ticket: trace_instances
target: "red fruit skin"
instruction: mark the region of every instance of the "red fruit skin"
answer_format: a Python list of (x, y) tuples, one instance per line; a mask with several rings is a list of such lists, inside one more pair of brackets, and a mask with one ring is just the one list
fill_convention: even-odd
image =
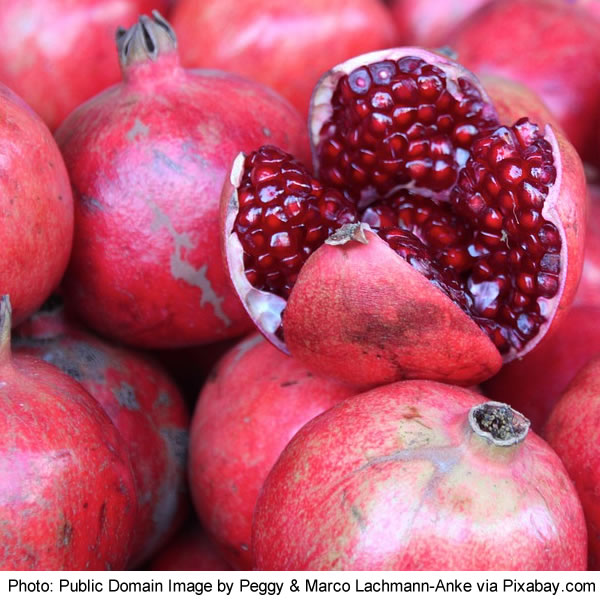
[(98, 401), (120, 433), (130, 456), (138, 497), (138, 507), (135, 530), (128, 567), (136, 567), (157, 551), (177, 530), (187, 515), (189, 503), (185, 478), (189, 416), (186, 404), (174, 384), (158, 364), (146, 356), (130, 350), (111, 345), (88, 333), (75, 324), (67, 321), (59, 308), (53, 312), (40, 312), (18, 329), (14, 342), (15, 356), (29, 356), (39, 358), (57, 367), (80, 383), (87, 392)]
[(19, 323), (35, 311), (58, 284), (67, 265), (73, 239), (73, 199), (67, 172), (59, 150), (47, 127), (29, 107), (6, 87), (0, 84), (0, 154), (1, 158), (0, 177), (0, 236), (2, 240), (2, 251), (0, 255), (0, 290), (10, 294), (13, 307), (13, 323)]
[(600, 570), (600, 434), (600, 357), (596, 357), (587, 364), (572, 381), (552, 411), (545, 428), (545, 438), (560, 457), (574, 483), (582, 503), (587, 523), (589, 544), (589, 569)]
[(301, 0), (294, 2), (275, 0), (247, 2), (241, 11), (238, 0), (221, 0), (217, 2), (206, 2), (202, 0), (178, 0), (172, 15), (173, 25), (179, 37), (183, 64), (190, 67), (218, 68), (237, 73), (270, 86), (290, 101), (303, 115), (307, 115), (311, 93), (320, 76), (332, 65), (364, 52), (393, 46), (396, 40), (396, 33), (389, 10), (377, 0)]
[(575, 304), (584, 306), (587, 305), (600, 308), (600, 186), (594, 185), (588, 185), (588, 191), (589, 195), (587, 228), (586, 233), (586, 242), (582, 275), (575, 299)]
[(600, 70), (600, 24), (591, 18), (582, 10), (563, 0), (494, 0), (484, 6), (461, 24), (446, 41), (458, 55), (460, 62), (478, 74), (495, 74), (520, 81), (536, 91), (561, 123), (569, 139), (580, 153), (596, 159), (594, 133), (598, 128), (600, 97), (600, 83), (598, 77)]
[(283, 316), (284, 337), (291, 354), (313, 372), (330, 376), (349, 383), (370, 387), (404, 379), (426, 378), (464, 385), (476, 384), (492, 376), (502, 365), (501, 355), (485, 333), (446, 295), (412, 267), (375, 234), (366, 231), (368, 243), (351, 242), (342, 246), (322, 245), (305, 263), (294, 286)]
[(431, 48), (443, 45), (449, 33), (467, 17), (490, 0), (391, 0), (391, 11), (399, 33), (398, 40), (400, 45), (411, 45), (422, 46)]
[(498, 401), (508, 403), (531, 420), (534, 430), (540, 432), (552, 409), (571, 380), (590, 358), (600, 353), (600, 307), (574, 306), (567, 314), (562, 323), (552, 336), (544, 340), (530, 353), (522, 359), (505, 365), (497, 375), (482, 384), (483, 391), (489, 397)]
[(11, 357), (7, 329), (2, 336), (0, 355), (0, 426), (3, 433), (0, 442), (0, 564), (2, 570), (85, 570), (124, 569), (128, 559), (136, 521), (137, 497), (126, 445), (102, 408), (78, 383), (48, 363), (26, 356)]
[(120, 79), (119, 64), (114, 52), (114, 34), (119, 25), (130, 26), (137, 18), (138, 14), (157, 9), (165, 12), (169, 3), (165, 0), (10, 0), (3, 3), (0, 18), (0, 36), (3, 41), (0, 47), (0, 80), (26, 100), (52, 130), (79, 104)]
[(219, 555), (216, 545), (206, 534), (198, 524), (194, 525), (181, 531), (175, 538), (154, 557), (148, 566), (150, 571), (227, 571), (232, 570), (228, 563)]
[(252, 514), (259, 491), (270, 469), (287, 443), (301, 426), (314, 417), (350, 395), (357, 394), (358, 388), (315, 376), (295, 360), (284, 355), (257, 333), (241, 342), (225, 355), (208, 381), (199, 397), (192, 421), (190, 440), (189, 480), (196, 512), (207, 531), (215, 539), (228, 562), (236, 568), (248, 570), (252, 567), (252, 556), (250, 551)]
[(219, 245), (219, 197), (230, 163), (241, 148), (249, 151), (269, 140), (304, 157), (308, 147), (306, 128), (295, 110), (274, 93), (260, 85), (217, 71), (188, 71), (180, 68), (177, 54), (173, 50), (126, 68), (124, 81), (79, 107), (67, 118), (56, 133), (76, 193), (76, 231), (72, 257), (64, 283), (65, 300), (87, 325), (107, 336), (137, 347), (173, 347), (208, 343), (239, 335), (250, 328), (250, 323), (224, 272)]
[(518, 446), (498, 447), (474, 433), (466, 423), (468, 409), (486, 399), (470, 391), (434, 382), (414, 381), (392, 384), (348, 399), (306, 424), (287, 446), (269, 475), (257, 503), (253, 527), (253, 549), (258, 570), (582, 570), (586, 565), (586, 533), (581, 504), (559, 458), (542, 439), (530, 432)]

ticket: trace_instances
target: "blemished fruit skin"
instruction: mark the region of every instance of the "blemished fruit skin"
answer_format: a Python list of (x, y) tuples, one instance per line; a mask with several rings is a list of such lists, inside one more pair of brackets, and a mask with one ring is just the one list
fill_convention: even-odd
[(245, 3), (242, 11), (238, 0), (220, 0), (216, 2), (206, 2), (202, 0), (178, 0), (172, 14), (173, 25), (180, 40), (182, 61), (188, 67), (219, 68), (239, 74), (272, 87), (290, 101), (303, 115), (307, 114), (311, 93), (320, 76), (332, 65), (364, 52), (389, 47), (395, 44), (397, 35), (388, 9), (378, 0), (299, 0), (293, 3), (286, 0), (263, 0)]
[(119, 64), (114, 52), (114, 34), (119, 25), (129, 26), (134, 23), (139, 14), (156, 9), (163, 11), (168, 7), (168, 0), (9, 0), (2, 3), (2, 13), (0, 17), (0, 80), (27, 101), (53, 131), (78, 104), (120, 80)]
[(577, 374), (552, 411), (545, 428), (545, 438), (561, 458), (576, 488), (582, 503), (588, 527), (589, 547), (589, 569), (600, 570), (600, 355), (592, 360)]
[(68, 262), (73, 239), (73, 198), (67, 172), (59, 150), (47, 127), (25, 102), (0, 83), (0, 155), (2, 159), (0, 173), (0, 236), (2, 243), (0, 254), (0, 292), (10, 294), (13, 307), (13, 323), (19, 323), (36, 310), (60, 281)]
[[(470, 390), (427, 381), (408, 381), (381, 387), (346, 400), (306, 424), (287, 446), (267, 478), (257, 502), (253, 526), (253, 550), (258, 570), (580, 570), (586, 567), (587, 547), (585, 520), (575, 490), (557, 455), (541, 438), (530, 432), (513, 445), (503, 445), (478, 433), (468, 420), (471, 408), (487, 400)], [(498, 430), (507, 425), (512, 434), (513, 424), (505, 421)]]
[(600, 23), (590, 17), (583, 9), (563, 0), (494, 0), (470, 16), (446, 39), (446, 43), (456, 52), (461, 63), (478, 74), (496, 74), (520, 81), (535, 90), (559, 120), (568, 138), (581, 154), (595, 160), (596, 136), (600, 115), (598, 108), (600, 97), (599, 73), (600, 69)]
[[(271, 140), (303, 156), (309, 151), (305, 126), (297, 112), (278, 95), (260, 85), (220, 71), (186, 71), (180, 66), (173, 32), (163, 19), (142, 17), (134, 32), (123, 33), (120, 41), (124, 80), (73, 111), (55, 134), (66, 161), (76, 198), (75, 215), (76, 229), (72, 259), (64, 282), (65, 300), (87, 325), (107, 336), (134, 346), (171, 347), (208, 343), (240, 335), (251, 326), (228, 281), (220, 257), (218, 217), (220, 191), (231, 160), (240, 149), (249, 149)], [(157, 36), (149, 48), (142, 31)]]
[(155, 553), (177, 530), (187, 515), (189, 506), (188, 491), (185, 479), (189, 417), (187, 406), (173, 382), (159, 365), (147, 356), (112, 345), (88, 333), (65, 317), (61, 307), (52, 310), (40, 311), (16, 330), (13, 345), (14, 356), (34, 356), (55, 366), (80, 383), (87, 392), (98, 401), (120, 433), (129, 453), (138, 496), (138, 506), (135, 531), (128, 567), (138, 566)]
[(211, 540), (198, 524), (194, 523), (191, 527), (186, 527), (173, 538), (152, 560), (147, 567), (152, 571), (226, 571), (231, 570), (230, 566), (219, 554), (215, 542)]
[(299, 428), (312, 418), (347, 397), (357, 393), (357, 388), (315, 376), (295, 360), (284, 355), (257, 333), (239, 343), (225, 355), (209, 378), (198, 399), (191, 426), (190, 443), (189, 481), (196, 512), (206, 529), (221, 547), (222, 553), (231, 565), (240, 569), (252, 569), (250, 546), (252, 514), (259, 491), (270, 469), (285, 446)]
[(494, 400), (507, 403), (524, 414), (531, 422), (534, 430), (540, 433), (552, 409), (571, 380), (582, 367), (595, 355), (600, 353), (600, 306), (575, 305), (571, 308), (557, 331), (549, 338), (541, 342), (530, 354), (503, 367), (498, 374), (482, 384), (483, 393)]
[(5, 295), (0, 302), (0, 399), (3, 408), (0, 412), (0, 481), (0, 565), (3, 570), (87, 570), (124, 569), (127, 563), (136, 524), (137, 496), (126, 444), (102, 408), (78, 383), (55, 367), (35, 358), (10, 355), (10, 309)]

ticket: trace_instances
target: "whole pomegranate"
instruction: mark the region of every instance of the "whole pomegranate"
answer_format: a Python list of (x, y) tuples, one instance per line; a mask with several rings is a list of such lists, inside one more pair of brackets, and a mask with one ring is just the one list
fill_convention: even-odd
[(0, 18), (0, 80), (26, 100), (51, 129), (55, 129), (70, 112), (82, 102), (119, 80), (119, 65), (114, 52), (114, 32), (120, 24), (131, 25), (139, 14), (153, 9), (166, 10), (168, 0), (8, 0), (3, 2)]
[(498, 374), (482, 384), (483, 391), (489, 397), (501, 402), (509, 402), (531, 420), (534, 429), (540, 432), (553, 407), (577, 372), (594, 356), (600, 353), (600, 306), (575, 305), (568, 313), (556, 332), (552, 336), (545, 340), (524, 358), (505, 365)]
[(597, 357), (592, 360), (578, 373), (551, 412), (545, 428), (545, 438), (560, 457), (578, 492), (587, 522), (589, 545), (589, 569), (600, 570), (600, 431), (597, 426), (600, 421), (600, 351)]
[(102, 408), (78, 383), (51, 365), (28, 356), (11, 356), (10, 343), (11, 316), (8, 296), (0, 298), (0, 430), (0, 566), (6, 570), (88, 570), (123, 569), (127, 562), (136, 523), (137, 497), (126, 445)]
[(588, 219), (586, 233), (586, 242), (582, 275), (575, 299), (575, 304), (588, 305), (600, 308), (600, 186), (596, 185), (588, 185), (589, 198), (588, 211)]
[(71, 262), (64, 282), (65, 300), (84, 322), (105, 335), (139, 347), (173, 347), (206, 343), (238, 335), (249, 328), (249, 322), (223, 271), (218, 240), (218, 199), (229, 164), (237, 151), (271, 141), (298, 153), (306, 152), (306, 132), (297, 112), (277, 95), (261, 86), (218, 71), (187, 71), (180, 67), (173, 30), (156, 12), (153, 19), (144, 16), (130, 29), (119, 33), (118, 45), (124, 80), (76, 109), (55, 133), (68, 168), (76, 198), (76, 229)]
[(490, 0), (391, 0), (391, 11), (399, 33), (398, 40), (401, 44), (431, 47), (436, 47), (444, 44), (448, 35), (455, 27), (460, 25), (464, 19)]
[(58, 284), (67, 265), (71, 249), (73, 233), (73, 200), (67, 172), (59, 150), (47, 127), (29, 107), (6, 87), (0, 84), (0, 158), (0, 184), (2, 188), (0, 199), (0, 235), (2, 242), (0, 253), (0, 290), (11, 295), (13, 310), (13, 322), (18, 323), (35, 311)]
[(457, 54), (462, 64), (479, 74), (493, 73), (521, 81), (536, 91), (556, 115), (570, 140), (579, 152), (597, 160), (597, 142), (595, 134), (600, 124), (600, 23), (589, 17), (585, 10), (566, 0), (495, 0), (486, 4), (460, 25), (446, 41)]
[(544, 441), (529, 430), (528, 420), (507, 405), (491, 402), (469, 390), (426, 380), (391, 384), (346, 400), (306, 424), (288, 445), (269, 474), (258, 499), (253, 526), (253, 551), (258, 569), (269, 570), (578, 570), (585, 569), (587, 548), (584, 516), (577, 495), (560, 459)]
[(98, 401), (120, 433), (129, 452), (138, 495), (138, 510), (129, 566), (137, 566), (156, 552), (172, 535), (183, 522), (189, 506), (185, 479), (189, 417), (187, 407), (176, 387), (160, 366), (148, 357), (123, 348), (113, 346), (86, 332), (82, 328), (66, 319), (59, 303), (39, 312), (17, 329), (13, 345), (15, 356), (34, 356), (54, 365), (76, 380)]
[(389, 10), (376, 0), (262, 0), (244, 3), (242, 10), (238, 0), (220, 0), (216, 3), (202, 0), (178, 0), (172, 15), (173, 25), (181, 43), (182, 64), (191, 67), (219, 68), (239, 74), (268, 85), (283, 95), (305, 116), (308, 110), (311, 93), (320, 76), (332, 65), (359, 53), (392, 46), (396, 41), (396, 33)]
[(197, 523), (193, 523), (175, 536), (170, 543), (161, 550), (150, 562), (148, 569), (154, 571), (227, 571), (232, 569), (219, 554), (216, 544), (206, 534)]
[[(486, 380), (502, 365), (526, 354), (558, 323), (573, 300), (583, 261), (583, 226), (585, 215), (585, 180), (580, 158), (559, 129), (543, 122), (537, 124), (515, 112), (536, 98), (518, 86), (493, 80), (494, 94), (508, 93), (496, 107), (476, 77), (448, 57), (416, 48), (398, 48), (360, 56), (338, 66), (323, 77), (313, 96), (310, 123), (315, 175), (290, 155), (270, 145), (235, 159), (222, 199), (223, 249), (234, 286), (256, 324), (281, 350), (288, 351), (313, 372), (368, 387), (405, 378), (422, 378), (467, 385)], [(548, 111), (535, 99), (532, 117), (543, 119)]]
[(189, 482), (196, 511), (203, 525), (220, 546), (223, 554), (233, 566), (245, 570), (252, 568), (252, 556), (250, 551), (252, 514), (259, 491), (269, 471), (285, 446), (299, 428), (312, 418), (347, 397), (357, 393), (357, 388), (313, 375), (294, 359), (285, 356), (258, 334), (254, 334), (231, 349), (219, 363), (199, 397), (193, 417), (190, 436)]

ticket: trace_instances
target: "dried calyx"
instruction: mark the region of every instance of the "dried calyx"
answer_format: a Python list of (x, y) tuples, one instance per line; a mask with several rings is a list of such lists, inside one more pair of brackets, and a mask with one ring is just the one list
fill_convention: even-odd
[(468, 416), (469, 424), (475, 433), (498, 446), (511, 446), (520, 443), (526, 436), (530, 427), (530, 422), (523, 414), (512, 409), (509, 405), (492, 401), (472, 407)]

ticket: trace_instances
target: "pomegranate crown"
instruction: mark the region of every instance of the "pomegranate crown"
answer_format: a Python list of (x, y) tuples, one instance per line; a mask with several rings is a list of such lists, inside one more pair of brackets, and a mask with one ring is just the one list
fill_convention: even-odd
[(149, 59), (155, 61), (162, 54), (172, 52), (177, 49), (177, 39), (174, 31), (170, 25), (157, 10), (152, 10), (152, 18), (145, 15), (140, 15), (138, 22), (128, 29), (121, 27), (117, 28), (116, 37), (119, 60), (122, 67), (126, 67), (132, 64), (145, 61)]

